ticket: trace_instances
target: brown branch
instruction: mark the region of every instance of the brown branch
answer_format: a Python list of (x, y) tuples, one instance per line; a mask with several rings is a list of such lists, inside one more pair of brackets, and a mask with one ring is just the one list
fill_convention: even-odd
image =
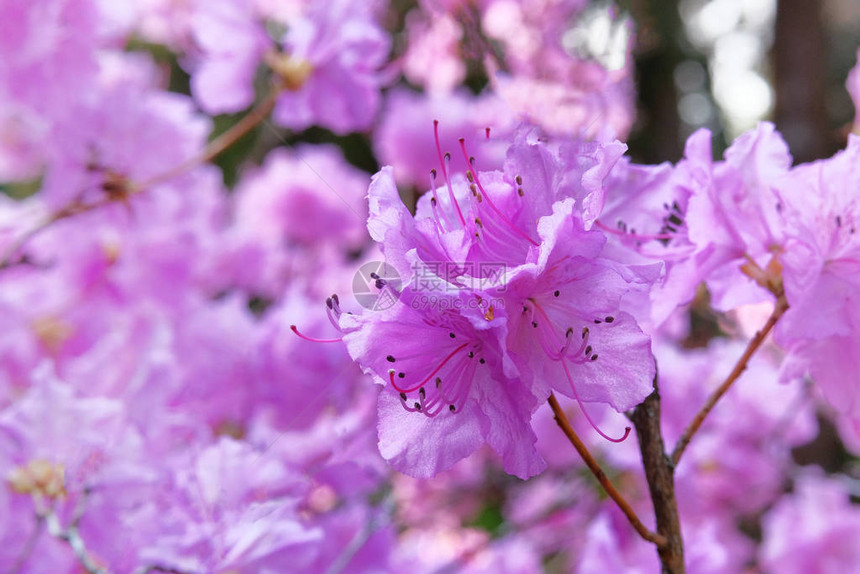
[(672, 453), (672, 462), (677, 465), (694, 434), (698, 431), (707, 416), (719, 400), (746, 369), (750, 359), (762, 344), (781, 316), (787, 311), (789, 306), (783, 294), (779, 294), (774, 309), (763, 328), (756, 333), (724, 382), (712, 392), (703, 406), (683, 432)]
[(644, 402), (635, 408), (630, 417), (636, 429), (644, 469), (655, 513), (658, 534), (666, 539), (667, 543), (657, 547), (663, 574), (684, 574), (685, 570), (683, 542), (674, 485), (674, 464), (666, 454), (661, 429), (660, 397), (656, 377), (653, 391)]
[(267, 117), (274, 108), (278, 97), (283, 90), (282, 85), (275, 83), (263, 99), (246, 115), (226, 131), (211, 141), (200, 155), (192, 158), (167, 171), (141, 183), (132, 185), (131, 193), (137, 193), (145, 189), (161, 183), (214, 159), (248, 133)]
[(557, 423), (596, 478), (607, 494), (618, 506), (625, 515), (630, 523), (642, 538), (661, 547), (667, 545), (667, 540), (665, 536), (650, 531), (640, 520), (631, 506), (616, 489), (598, 463), (590, 453), (585, 445), (575, 432), (553, 393), (551, 393), (548, 401), (552, 409)]
[(34, 237), (58, 221), (68, 218), (74, 215), (88, 211), (95, 207), (77, 202), (74, 202), (51, 214), (38, 224), (28, 230), (10, 244), (0, 257), (0, 270), (13, 266), (25, 260), (25, 255), (17, 259), (14, 257), (24, 245)]

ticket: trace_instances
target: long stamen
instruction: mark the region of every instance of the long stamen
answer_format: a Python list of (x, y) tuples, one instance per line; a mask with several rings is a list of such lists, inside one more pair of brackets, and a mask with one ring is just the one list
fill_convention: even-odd
[(369, 276), (375, 281), (374, 285), (381, 293), (386, 289), (394, 293), (397, 299), (399, 299), (402, 293), (398, 290), (386, 280), (381, 277), (376, 273), (372, 272)]
[[(615, 443), (623, 442), (628, 436), (632, 429), (626, 426), (624, 435), (619, 439), (613, 438), (609, 436), (599, 428), (589, 415), (579, 395), (569, 370), (567, 363), (570, 359), (564, 355), (566, 355), (565, 347), (562, 347), (562, 352), (558, 353), (559, 358), (554, 360), (560, 361), (574, 395), (585, 417), (591, 426), (605, 439)], [(541, 321), (545, 321), (550, 325), (549, 332), (554, 335), (548, 316), (539, 304), (532, 301), (533, 308), (541, 315)], [(582, 332), (582, 342), (579, 349), (591, 349), (587, 344), (589, 333), (587, 326)], [(566, 347), (572, 339), (572, 330), (569, 328), (566, 334), (567, 341), (565, 345)], [(581, 350), (576, 355), (575, 363), (582, 363), (586, 361), (581, 358)], [(552, 355), (542, 342), (545, 353), (553, 359)]]
[(434, 384), (440, 397), (447, 403), (455, 402), (457, 398), (461, 393), (464, 387), (468, 387), (468, 384), (463, 384), (464, 377), (460, 376), (461, 371), (463, 371), (472, 363), (464, 361), (453, 366), (451, 370), (444, 379), (440, 377), (436, 377)]
[[(451, 201), (456, 210), (459, 219), (462, 225), (465, 227), (466, 223), (463, 215), (454, 195), (445, 158), (442, 153), (440, 141), (438, 133), (438, 120), (434, 120), (434, 136), (438, 157), (443, 174), (443, 176), (446, 182), (449, 195)], [(450, 158), (448, 154), (446, 158)]]
[(407, 398), (405, 393), (400, 392), (400, 398), (403, 408), (409, 412), (415, 412), (421, 410), (420, 403), (414, 403), (417, 405), (414, 407), (409, 406)]
[(405, 389), (398, 386), (395, 381), (395, 370), (390, 368), (389, 372), (390, 382), (393, 388), (402, 393), (407, 393), (415, 391), (423, 386), (433, 377), (461, 350), (468, 346), (468, 343), (463, 343), (443, 359), (435, 369), (421, 381), (411, 388)]
[(341, 330), (340, 326), (333, 310), (327, 307), (326, 311), (326, 315), (333, 326), (339, 331)]
[(479, 213), (479, 204), (480, 204), (478, 191), (476, 185), (470, 181), (469, 184), (469, 189), (470, 193), (467, 197), (469, 206), (473, 213)]
[(433, 418), (439, 414), (444, 410), (445, 406), (444, 400), (438, 391), (431, 395), (429, 399), (427, 397), (427, 390), (430, 386), (424, 386), (419, 391), (420, 404), (422, 408), (422, 412), (429, 418)]
[(344, 340), (342, 338), (328, 339), (324, 339), (316, 338), (305, 335), (298, 331), (297, 327), (295, 325), (291, 325), (290, 328), (296, 335), (302, 339), (312, 342), (319, 343), (330, 343), (341, 342)]
[(445, 217), (444, 211), (442, 212), (440, 218), (440, 211), (438, 207), (439, 199), (438, 201), (437, 188), (437, 173), (435, 169), (431, 169), (430, 173), (431, 177), (431, 194), (432, 192), (431, 204), (437, 226), (437, 227), (441, 232), (445, 232), (445, 227), (442, 222), (444, 218), (446, 223), (450, 224)]
[(433, 418), (436, 414), (428, 411), (426, 399), (426, 390), (424, 386), (419, 389), (419, 403), (420, 409), (427, 417)]
[(462, 152), (470, 173), (482, 195), (486, 199), (489, 206), (499, 217), (504, 222), (514, 231), (535, 246), (539, 246), (539, 243), (536, 242), (506, 217), (496, 206), (481, 184), (476, 172), (473, 167), (471, 158), (469, 157), (465, 147), (465, 139), (460, 137), (459, 141)]
[(452, 173), (450, 165), (451, 161), (451, 154), (446, 151), (443, 155), (443, 163), (442, 165), (446, 180), (446, 182), (449, 192), (449, 197), (456, 209), (461, 224), (465, 226), (465, 218), (462, 212), (461, 207), (456, 199), (453, 192), (453, 188), (451, 182), (451, 173)]
[(480, 235), (476, 244), (483, 252), (486, 256), (486, 260), (501, 261), (511, 260), (512, 254), (510, 247), (521, 243), (520, 237), (514, 234), (503, 224), (495, 220), (495, 217), (489, 217), (485, 219), (475, 218), (482, 223), (478, 227)]
[[(591, 349), (588, 342), (590, 332), (588, 327), (584, 327), (581, 333), (581, 341), (578, 349), (574, 354), (574, 358), (570, 359), (569, 354), (569, 350), (572, 344), (574, 331), (572, 327), (567, 329), (565, 336), (565, 340), (559, 351), (553, 351), (542, 345), (545, 352), (551, 360), (558, 361), (567, 358), (575, 363), (583, 363), (587, 361), (582, 356), (583, 351)], [(531, 301), (534, 308), (541, 316), (542, 321), (544, 321), (550, 326), (549, 333), (556, 334), (552, 330), (552, 324), (547, 314), (542, 307), (538, 303)]]
[[(465, 375), (464, 371), (474, 366), (474, 361), (460, 361), (454, 365), (447, 374), (444, 384), (441, 377), (436, 377), (434, 383), (423, 386), (419, 390), (419, 403), (422, 413), (429, 417), (433, 418), (445, 410), (456, 413), (468, 394), (470, 386), (468, 382), (473, 377)], [(456, 391), (452, 399), (447, 392), (453, 388)]]
[[(559, 352), (559, 340), (548, 317), (537, 304), (532, 301), (532, 306), (531, 313), (532, 317), (531, 324), (536, 333), (536, 340), (546, 356), (553, 361), (558, 361), (563, 360), (567, 351), (567, 347), (570, 342), (572, 329), (568, 329), (566, 336), (566, 340)], [(535, 311), (540, 311), (542, 315), (539, 319), (535, 316)], [(523, 309), (529, 309), (527, 306)]]
[(551, 324), (547, 322), (535, 320), (533, 313), (531, 324), (537, 335), (537, 342), (549, 359), (556, 361), (561, 360), (561, 357), (555, 349), (559, 346), (557, 340), (551, 340), (556, 338)]
[[(561, 348), (558, 353), (559, 359), (563, 359), (567, 355), (570, 348), (573, 337), (574, 330), (571, 326), (566, 332), (565, 339), (565, 344)], [(585, 345), (587, 340), (588, 334), (587, 327), (583, 331), (582, 341), (580, 345), (581, 350), (582, 349), (586, 348), (582, 345)]]
[(426, 386), (419, 391), (419, 395), (421, 402), (424, 414), (429, 417), (432, 418), (439, 414), (443, 409), (444, 400), (438, 392), (429, 399), (426, 399), (426, 393), (421, 393), (428, 387)]
[(518, 229), (514, 229), (509, 225), (503, 221), (501, 222), (495, 221), (495, 217), (489, 217), (485, 225), (486, 231), (485, 235), (492, 233), (491, 234), (498, 239), (498, 242), (504, 243), (506, 246), (511, 241), (515, 243), (519, 241), (522, 237), (522, 232)]
[[(468, 395), (470, 388), (469, 382), (473, 377), (460, 373), (475, 366), (473, 362), (462, 362), (455, 366), (444, 381), (437, 378), (437, 382), (439, 395), (451, 412), (457, 412), (464, 402)], [(453, 395), (449, 395), (448, 391), (450, 391), (453, 385), (454, 391)], [(449, 384), (452, 380), (454, 384)]]
[(336, 293), (331, 295), (331, 297), (327, 299), (326, 303), (328, 308), (332, 309), (338, 319), (343, 313), (339, 303), (339, 298)]
[[(484, 256), (484, 260), (491, 261), (500, 261), (502, 262), (511, 260), (512, 253), (508, 248), (511, 244), (510, 238), (500, 237), (492, 232), (492, 228), (485, 226), (481, 231), (481, 235), (476, 245)], [(512, 239), (518, 240), (517, 237)]]
[(562, 360), (561, 363), (568, 379), (576, 401), (577, 401), (586, 419), (598, 434), (610, 442), (617, 443), (623, 442), (629, 435), (631, 431), (631, 427), (627, 426), (622, 437), (618, 439), (610, 437), (597, 426), (588, 413), (584, 406), (583, 402), (580, 397), (566, 363), (566, 360)]

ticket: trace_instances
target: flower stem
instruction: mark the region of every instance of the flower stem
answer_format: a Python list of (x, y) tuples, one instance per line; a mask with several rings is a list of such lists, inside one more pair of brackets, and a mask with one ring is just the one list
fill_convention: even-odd
[(145, 189), (164, 182), (174, 177), (210, 161), (219, 155), (235, 143), (263, 121), (273, 110), (277, 100), (283, 89), (279, 84), (275, 84), (261, 101), (234, 125), (210, 142), (201, 154), (186, 161), (169, 170), (137, 184), (132, 184), (131, 193), (136, 193)]
[(672, 455), (672, 462), (677, 465), (691, 439), (701, 426), (707, 416), (719, 400), (746, 369), (749, 361), (753, 355), (757, 351), (782, 315), (787, 311), (789, 307), (784, 294), (779, 294), (774, 309), (763, 328), (756, 333), (728, 376), (720, 386), (712, 392), (700, 410), (686, 428), (675, 446)]
[(604, 471), (575, 432), (553, 393), (549, 397), (549, 403), (552, 409), (557, 423), (596, 478), (607, 494), (618, 506), (625, 515), (630, 523), (643, 539), (661, 547), (667, 545), (667, 540), (665, 536), (653, 532), (646, 528), (630, 505), (609, 480)]

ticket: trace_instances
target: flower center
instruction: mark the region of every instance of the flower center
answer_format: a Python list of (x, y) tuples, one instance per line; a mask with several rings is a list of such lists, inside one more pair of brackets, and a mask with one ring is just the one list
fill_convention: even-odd
[(279, 78), (284, 88), (290, 91), (297, 91), (301, 89), (313, 71), (313, 65), (305, 59), (293, 57), (288, 54), (279, 52), (268, 52), (264, 58), (266, 63)]

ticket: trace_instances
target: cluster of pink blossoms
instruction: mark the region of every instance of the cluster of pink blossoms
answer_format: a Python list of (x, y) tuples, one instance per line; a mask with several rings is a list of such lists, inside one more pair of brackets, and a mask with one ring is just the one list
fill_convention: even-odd
[[(774, 309), (782, 315), (769, 339), (695, 437), (675, 474), (688, 571), (700, 573), (853, 571), (860, 561), (854, 541), (860, 534), (855, 482), (847, 475), (799, 465), (791, 450), (836, 433), (847, 454), (860, 455), (860, 142), (855, 135), (835, 157), (794, 167), (787, 145), (769, 123), (743, 135), (717, 161), (706, 130), (691, 135), (681, 162), (654, 166), (633, 164), (623, 142), (634, 121), (630, 23), (615, 12), (583, 0), (422, 0), (416, 3), (349, 0), (0, 0), (0, 571), (22, 573), (427, 573), (657, 572), (658, 556), (592, 480), (545, 405), (551, 392), (561, 397), (574, 427), (645, 523), (655, 522), (646, 477), (626, 416), (660, 385), (663, 437), (671, 446)], [(600, 21), (611, 41), (601, 51), (580, 41), (588, 24)], [(857, 100), (860, 71), (847, 84)]]
[[(367, 370), (388, 384), (380, 405), (380, 450), (396, 468), (417, 476), (429, 476), (446, 469), (487, 441), (502, 457), (506, 471), (524, 478), (540, 473), (546, 465), (533, 446), (536, 439), (528, 421), (553, 388), (580, 401), (608, 403), (621, 413), (637, 405), (650, 393), (655, 370), (649, 339), (631, 313), (638, 293), (645, 293), (660, 272), (656, 265), (628, 265), (602, 255), (606, 238), (600, 231), (588, 229), (594, 218), (582, 205), (590, 205), (592, 196), (602, 194), (602, 180), (625, 150), (623, 144), (571, 144), (555, 152), (524, 130), (508, 150), (503, 171), (479, 172), (461, 143), (465, 176), (452, 174), (453, 164), (444, 155), (439, 186), (420, 197), (414, 218), (399, 199), (391, 168), (384, 168), (370, 184), (368, 230), (405, 284), (392, 308), (360, 316), (339, 315), (349, 353)], [(408, 411), (419, 411), (424, 417), (406, 417), (396, 411), (398, 401)], [(428, 434), (441, 440), (426, 440)]]
[[(676, 166), (640, 166), (622, 159), (624, 144), (544, 143), (525, 130), (508, 149), (503, 171), (479, 172), (461, 144), (465, 177), (450, 174), (449, 155), (443, 157), (444, 183), (421, 196), (413, 218), (399, 199), (390, 167), (382, 170), (370, 184), (368, 230), (407, 287), (396, 293), (399, 303), (389, 310), (342, 318), (341, 327), (349, 352), (367, 371), (374, 373), (405, 406), (433, 419), (447, 407), (459, 420), (410, 422), (417, 434), (411, 442), (402, 429), (389, 433), (396, 441), (381, 450), (399, 469), (421, 475), (439, 472), (486, 441), (503, 456), (507, 471), (525, 477), (544, 468), (533, 449), (522, 448), (530, 417), (552, 388), (581, 402), (603, 402), (624, 413), (649, 395), (655, 371), (650, 339), (679, 307), (691, 302), (699, 284), (707, 284), (715, 310), (729, 311), (757, 303), (789, 306), (776, 332), (776, 341), (786, 353), (781, 378), (787, 382), (811, 375), (835, 407), (852, 421), (860, 421), (855, 382), (842, 374), (856, 371), (860, 302), (856, 296), (860, 266), (860, 228), (855, 228), (860, 206), (852, 179), (860, 141), (852, 136), (847, 149), (828, 160), (792, 168), (787, 146), (769, 123), (757, 129), (742, 136), (726, 151), (725, 161), (712, 161), (709, 132), (696, 132), (688, 142), (685, 159)], [(452, 437), (441, 444), (420, 439), (428, 431)], [(382, 417), (381, 440), (386, 445), (388, 418)], [(413, 343), (402, 339), (405, 332), (421, 333)]]

